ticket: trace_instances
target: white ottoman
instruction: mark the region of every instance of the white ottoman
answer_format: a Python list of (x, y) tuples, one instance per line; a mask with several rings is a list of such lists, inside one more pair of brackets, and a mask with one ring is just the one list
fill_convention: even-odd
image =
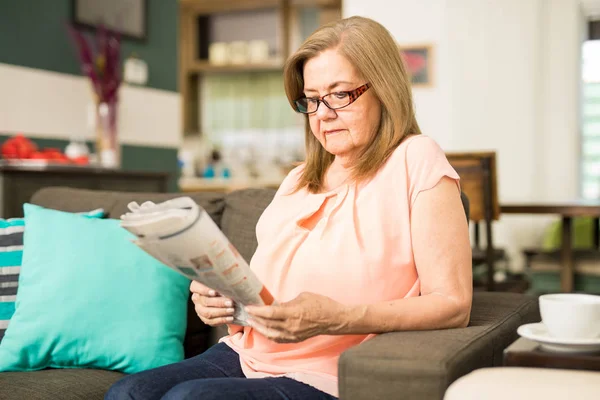
[(503, 399), (517, 400), (524, 399), (528, 400), (537, 399), (550, 400), (559, 399), (596, 400), (600, 399), (600, 372), (558, 369), (511, 367), (495, 367), (478, 369), (460, 378), (451, 384), (445, 393), (444, 400), (479, 400), (484, 399), (488, 400)]

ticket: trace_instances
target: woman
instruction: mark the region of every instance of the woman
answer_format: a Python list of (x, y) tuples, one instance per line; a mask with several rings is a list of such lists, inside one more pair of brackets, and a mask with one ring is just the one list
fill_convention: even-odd
[[(111, 389), (107, 398), (179, 399), (188, 398), (331, 399), (337, 396), (337, 361), (342, 352), (382, 332), (463, 327), (468, 324), (472, 295), (471, 258), (468, 230), (460, 198), (459, 178), (434, 140), (421, 135), (413, 111), (410, 82), (393, 39), (382, 25), (366, 18), (354, 17), (330, 24), (316, 31), (287, 62), (284, 73), (286, 93), (294, 110), (306, 114), (306, 162), (289, 173), (257, 224), (258, 246), (250, 265), (280, 304), (276, 306), (246, 307), (251, 319), (249, 328), (229, 325), (229, 335), (201, 356), (125, 378)], [(199, 317), (210, 326), (232, 323), (232, 302), (197, 282), (191, 282), (192, 297)]]

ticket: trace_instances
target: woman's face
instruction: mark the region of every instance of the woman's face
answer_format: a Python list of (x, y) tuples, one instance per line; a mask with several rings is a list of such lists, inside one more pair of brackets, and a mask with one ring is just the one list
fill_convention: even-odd
[[(341, 109), (333, 110), (321, 103), (315, 113), (309, 114), (309, 121), (312, 132), (324, 148), (345, 164), (349, 162), (365, 148), (379, 127), (381, 111), (380, 103), (373, 90), (369, 89), (351, 104)], [(304, 95), (308, 98), (319, 98), (332, 92), (351, 91), (367, 83), (359, 75), (351, 63), (334, 49), (330, 49), (322, 52), (317, 56), (308, 60), (305, 64), (303, 73), (304, 81)]]

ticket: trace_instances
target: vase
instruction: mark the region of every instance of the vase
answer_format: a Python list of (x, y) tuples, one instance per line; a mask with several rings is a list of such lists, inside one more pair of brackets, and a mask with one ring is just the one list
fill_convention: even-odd
[(121, 155), (120, 146), (118, 141), (117, 118), (117, 101), (111, 101), (109, 102), (98, 102), (96, 105), (96, 152), (99, 166), (106, 168), (119, 168), (121, 164)]

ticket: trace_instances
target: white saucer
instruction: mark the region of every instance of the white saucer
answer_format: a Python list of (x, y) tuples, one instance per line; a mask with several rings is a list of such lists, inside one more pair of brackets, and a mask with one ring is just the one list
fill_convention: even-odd
[(550, 336), (545, 325), (541, 323), (533, 323), (522, 325), (517, 329), (517, 333), (521, 336), (525, 338), (539, 343), (541, 347), (546, 350), (558, 352), (580, 353), (595, 352), (600, 352), (600, 337), (596, 338), (582, 339), (567, 339), (557, 338)]

